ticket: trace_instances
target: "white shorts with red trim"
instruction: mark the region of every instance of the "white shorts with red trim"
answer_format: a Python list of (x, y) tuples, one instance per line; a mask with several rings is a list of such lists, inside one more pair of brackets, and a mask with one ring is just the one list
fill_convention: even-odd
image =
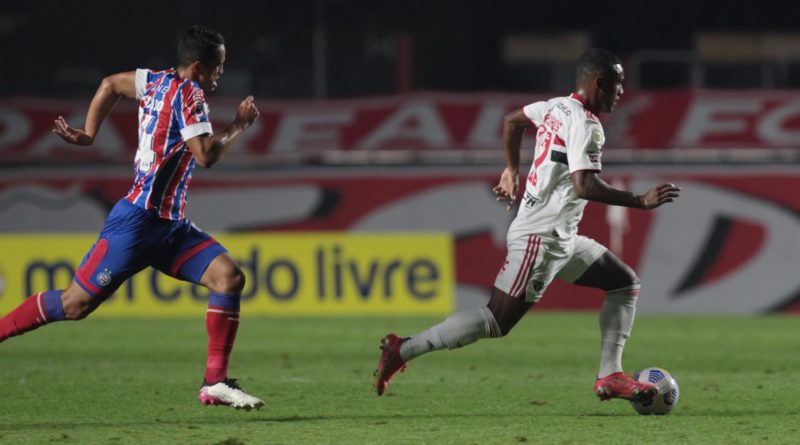
[(529, 234), (507, 239), (508, 250), (505, 262), (497, 276), (494, 286), (513, 297), (524, 296), (526, 302), (536, 302), (541, 298), (548, 285), (556, 278), (571, 283), (578, 279), (585, 271), (607, 251), (606, 247), (592, 239), (580, 235), (567, 239)]

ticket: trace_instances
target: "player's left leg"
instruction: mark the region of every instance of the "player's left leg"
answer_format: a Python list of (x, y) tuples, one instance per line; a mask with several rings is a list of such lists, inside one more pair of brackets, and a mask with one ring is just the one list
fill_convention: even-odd
[(206, 328), (208, 336), (208, 351), (204, 381), (199, 394), (200, 401), (207, 405), (229, 405), (238, 409), (260, 409), (264, 404), (263, 400), (247, 393), (234, 380), (227, 377), (228, 365), (239, 325), (239, 308), (241, 292), (245, 283), (245, 276), (230, 254), (224, 253), (216, 257), (209, 265), (199, 282), (211, 291), (206, 316)]
[(615, 255), (597, 242), (585, 237), (577, 237), (572, 260), (560, 271), (557, 277), (574, 284), (602, 289), (607, 293), (600, 311), (599, 320), (601, 335), (601, 347), (600, 362), (595, 391), (602, 401), (615, 397), (630, 399), (637, 399), (655, 396), (654, 386), (636, 382), (630, 375), (623, 373), (622, 362), (622, 353), (633, 326), (640, 287), (640, 281), (635, 272)]
[(387, 335), (381, 342), (382, 352), (375, 375), (375, 388), (378, 395), (382, 395), (393, 376), (406, 368), (406, 362), (426, 353), (439, 350), (460, 348), (484, 338), (504, 337), (541, 297), (548, 285), (563, 262), (561, 258), (566, 258), (562, 251), (563, 247), (558, 240), (546, 239), (532, 235), (522, 235), (508, 240), (508, 250), (506, 259), (495, 281), (489, 303), (485, 306), (457, 312), (438, 324), (410, 337), (402, 338), (394, 334)]
[(495, 337), (501, 337), (500, 328), (488, 306), (483, 306), (472, 309), (456, 312), (441, 322), (427, 329), (412, 336), (403, 338), (393, 333), (386, 335), (381, 341), (380, 347), (382, 351), (375, 374), (374, 386), (378, 395), (382, 395), (385, 391), (388, 383), (397, 372), (402, 372), (406, 367), (407, 362), (421, 355), (438, 350), (460, 348), (473, 343), (482, 338)]
[(174, 277), (203, 285), (210, 290), (205, 324), (208, 337), (208, 352), (203, 384), (199, 396), (201, 403), (209, 405), (229, 405), (238, 409), (243, 408), (248, 410), (263, 407), (264, 401), (248, 394), (239, 387), (235, 380), (228, 377), (228, 364), (238, 330), (241, 292), (245, 284), (245, 275), (231, 255), (213, 238), (186, 222), (180, 228), (176, 243), (171, 249), (171, 253), (160, 260), (156, 267)]
[(206, 328), (209, 340), (207, 361), (204, 379), (208, 383), (214, 383), (226, 380), (229, 358), (232, 351), (239, 325), (240, 298), (245, 282), (244, 274), (229, 253), (223, 253), (213, 259), (201, 278), (199, 282), (211, 291), (206, 315)]

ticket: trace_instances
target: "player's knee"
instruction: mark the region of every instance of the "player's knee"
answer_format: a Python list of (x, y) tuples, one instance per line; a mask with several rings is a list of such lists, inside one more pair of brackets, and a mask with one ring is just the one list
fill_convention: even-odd
[(641, 281), (639, 277), (636, 273), (636, 272), (631, 269), (630, 272), (629, 278), (630, 284), (628, 285), (633, 286), (639, 286), (641, 285)]
[(93, 307), (91, 303), (91, 298), (82, 298), (79, 296), (68, 296), (62, 300), (64, 315), (65, 320), (81, 320), (85, 318), (93, 311)]
[(618, 275), (616, 281), (609, 287), (612, 289), (641, 286), (641, 281), (639, 277), (633, 269), (626, 265), (624, 267)]
[(497, 329), (492, 333), (492, 337), (496, 337), (498, 338), (506, 336), (516, 324), (518, 320), (514, 317), (509, 317), (504, 313), (496, 314), (490, 307), (489, 310), (495, 321)]
[(234, 265), (222, 275), (217, 286), (219, 292), (230, 294), (239, 294), (244, 288), (246, 280), (244, 273), (238, 266)]
[(503, 322), (499, 321), (498, 320), (498, 324), (500, 328), (498, 337), (504, 337), (510, 333), (510, 332), (516, 324), (516, 323)]

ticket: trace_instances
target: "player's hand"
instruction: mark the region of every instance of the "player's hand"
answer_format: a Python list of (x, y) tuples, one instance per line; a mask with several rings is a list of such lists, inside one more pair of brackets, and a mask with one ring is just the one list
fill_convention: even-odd
[(93, 143), (94, 139), (83, 130), (70, 127), (62, 116), (59, 116), (54, 122), (54, 127), (51, 131), (60, 137), (65, 141), (71, 144), (83, 146), (88, 146)]
[(518, 170), (506, 167), (502, 173), (499, 183), (492, 189), (498, 202), (507, 200), (508, 202), (507, 210), (511, 210), (516, 202), (517, 198), (519, 179)]
[(259, 115), (259, 111), (255, 105), (253, 96), (247, 96), (239, 105), (237, 109), (235, 121), (243, 124), (245, 128), (250, 126), (257, 119)]
[(649, 190), (643, 195), (641, 197), (642, 208), (648, 210), (656, 208), (667, 202), (674, 202), (680, 195), (681, 188), (671, 183), (663, 183)]

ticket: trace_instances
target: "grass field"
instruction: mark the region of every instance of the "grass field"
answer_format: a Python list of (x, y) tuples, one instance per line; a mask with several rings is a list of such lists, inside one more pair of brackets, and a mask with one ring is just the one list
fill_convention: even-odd
[(626, 370), (658, 365), (671, 371), (681, 386), (680, 403), (671, 415), (659, 417), (638, 416), (625, 401), (599, 402), (591, 391), (599, 352), (596, 314), (539, 313), (528, 317), (505, 339), (484, 340), (462, 350), (437, 352), (420, 358), (392, 382), (387, 395), (379, 399), (372, 391), (372, 374), (378, 355), (378, 339), (390, 330), (409, 335), (439, 320), (432, 318), (244, 318), (230, 373), (248, 390), (268, 400), (266, 409), (242, 413), (225, 407), (202, 407), (196, 400), (205, 354), (205, 334), (202, 320), (92, 320), (54, 325), (0, 344), (0, 443), (17, 444), (435, 444), (590, 443), (797, 444), (800, 436), (800, 318), (783, 316), (757, 317), (686, 317), (640, 316), (625, 353)]

